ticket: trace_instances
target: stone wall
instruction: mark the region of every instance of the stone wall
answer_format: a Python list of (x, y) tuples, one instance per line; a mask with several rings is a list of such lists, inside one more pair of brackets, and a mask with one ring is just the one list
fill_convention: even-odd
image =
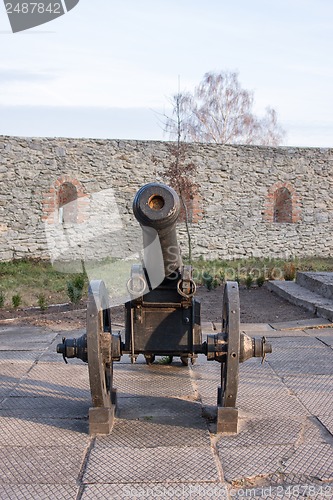
[[(166, 180), (161, 172), (170, 158), (167, 142), (63, 139), (0, 137), (0, 260), (29, 257), (89, 259), (93, 256), (131, 257), (139, 249), (141, 238), (140, 229), (131, 212), (132, 200), (137, 189), (146, 182)], [(194, 180), (200, 188), (194, 204), (191, 228), (194, 257), (229, 259), (254, 256), (258, 257), (331, 256), (333, 248), (332, 228), (333, 218), (333, 150), (309, 148), (272, 148), (249, 146), (230, 146), (191, 144), (188, 151), (189, 159), (197, 165), (197, 172)], [(76, 222), (61, 220), (59, 208), (59, 189), (66, 183), (75, 187), (77, 194), (76, 210), (77, 214)], [(292, 222), (278, 222), (276, 202), (278, 190), (288, 197), (292, 213), (284, 219)], [(178, 229), (183, 253), (187, 254), (185, 226), (182, 222)]]

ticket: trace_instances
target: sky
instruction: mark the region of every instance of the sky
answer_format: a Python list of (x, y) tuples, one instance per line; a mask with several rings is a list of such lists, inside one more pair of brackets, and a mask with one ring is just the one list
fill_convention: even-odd
[(12, 34), (4, 3), (0, 2), (0, 135), (105, 138), (113, 139), (168, 140), (163, 128), (162, 114), (171, 115), (170, 99), (179, 89), (192, 91), (207, 71), (238, 71), (242, 88), (253, 91), (255, 100), (254, 111), (260, 117), (268, 105), (276, 110), (279, 122), (287, 133), (283, 144), (289, 146), (333, 147), (333, 0), (232, 0), (98, 0), (80, 0), (76, 7), (58, 19), (32, 29)]

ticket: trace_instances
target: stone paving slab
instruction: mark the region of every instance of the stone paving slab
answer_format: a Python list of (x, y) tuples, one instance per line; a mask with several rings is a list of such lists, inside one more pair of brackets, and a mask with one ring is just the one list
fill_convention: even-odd
[(296, 321), (282, 322), (270, 323), (271, 327), (276, 330), (288, 330), (293, 329), (297, 330), (301, 329), (303, 330), (309, 328), (315, 328), (324, 327), (328, 325), (332, 325), (332, 322), (326, 319), (320, 318), (311, 318), (313, 319), (295, 320)]
[[(317, 335), (308, 336), (304, 331), (302, 336), (290, 336), (287, 341), (282, 337), (278, 337), (271, 340), (274, 345), (274, 351), (269, 358), (276, 356), (275, 355), (276, 348), (280, 349), (278, 350), (289, 349), (287, 350), (298, 348), (302, 349), (311, 348), (309, 349), (318, 348), (324, 348), (323, 344), (317, 337)], [(319, 332), (322, 330), (317, 330), (315, 331)]]
[(127, 369), (127, 365), (114, 365), (114, 382), (119, 397), (124, 396), (128, 397), (135, 396), (157, 396), (162, 395), (165, 397), (193, 397), (193, 389), (189, 375), (189, 368), (184, 366), (156, 365), (149, 366), (145, 365), (130, 365)]
[(118, 447), (110, 448), (104, 447), (92, 449), (83, 478), (83, 483), (121, 483), (144, 482), (187, 482), (194, 481), (215, 482), (219, 480), (215, 459), (212, 450), (208, 447), (197, 447), (193, 445), (190, 449), (181, 445), (174, 447), (134, 448)]
[(306, 375), (310, 374), (315, 375), (333, 375), (332, 349), (317, 338), (313, 337), (299, 337), (289, 338), (288, 342), (284, 339), (275, 339), (273, 353), (267, 359), (268, 364), (272, 367), (277, 374), (282, 377), (290, 375)]
[(271, 342), (278, 338), (288, 338), (286, 339), (297, 337), (305, 337), (306, 335), (304, 331), (305, 330), (298, 329), (294, 329), (276, 330), (272, 329), (271, 331), (265, 332), (248, 332), (249, 335), (253, 337), (257, 337), (261, 338), (263, 335)]
[(187, 418), (185, 423), (183, 417), (179, 416), (173, 418), (165, 417), (153, 417), (142, 420), (126, 420), (124, 419), (116, 421), (111, 435), (107, 436), (98, 436), (95, 445), (95, 449), (108, 448), (117, 448), (121, 447), (136, 448), (176, 447), (180, 445), (190, 450), (194, 442), (196, 447), (210, 447), (210, 436), (205, 422), (201, 415), (196, 418)]
[[(240, 365), (240, 378), (238, 396), (238, 406), (245, 416), (258, 418), (265, 416), (277, 415), (283, 417), (287, 415), (290, 417), (300, 417), (309, 415), (308, 411), (295, 395), (288, 388), (276, 374), (268, 362), (262, 364), (260, 359), (254, 358)], [(203, 405), (208, 407), (216, 405), (217, 397), (217, 388), (220, 383), (220, 366), (216, 363), (202, 362), (200, 357), (198, 364), (194, 365), (192, 369), (195, 376), (195, 382)]]
[(19, 383), (23, 376), (27, 374), (34, 365), (34, 361), (32, 360), (27, 361), (23, 361), (16, 363), (12, 360), (0, 360), (0, 375), (3, 381), (11, 382), (15, 383)]
[(156, 396), (144, 397), (140, 396), (126, 397), (119, 397), (118, 394), (117, 415), (120, 419), (132, 420), (143, 419), (149, 419), (159, 417), (167, 417), (171, 419), (174, 419), (180, 415), (186, 415), (188, 419), (192, 419), (201, 418), (201, 405), (199, 401), (190, 401), (177, 398), (173, 398), (171, 403), (169, 398), (161, 396)]
[[(252, 359), (241, 365), (238, 404), (240, 417), (238, 435), (216, 435), (213, 424), (202, 417), (205, 405), (215, 408), (217, 388), (220, 381), (220, 365), (200, 355), (195, 366), (183, 367), (177, 358), (173, 365), (156, 364), (147, 366), (142, 355), (134, 366), (127, 359), (115, 364), (115, 377), (118, 390), (118, 409), (113, 431), (109, 436), (89, 437), (87, 414), (91, 404), (87, 365), (79, 361), (65, 365), (54, 351), (61, 336), (51, 332), (48, 342), (38, 343), (39, 349), (21, 350), (20, 331), (1, 329), (0, 333), (7, 342), (15, 335), (14, 350), (0, 350), (0, 498), (56, 498), (90, 499), (109, 498), (126, 498), (127, 494), (137, 495), (150, 494), (150, 498), (158, 498), (158, 491), (175, 498), (242, 498), (242, 487), (256, 488), (253, 498), (293, 498), (288, 492), (279, 490), (287, 485), (317, 488), (311, 498), (320, 498), (320, 477), (328, 485), (332, 484), (333, 402), (332, 349), (321, 340), (330, 338), (331, 328), (317, 328), (307, 323), (308, 327), (298, 325), (290, 330), (273, 330), (265, 326), (249, 331), (272, 336), (273, 352), (262, 366), (260, 359)], [(22, 334), (21, 341), (29, 336), (32, 347), (42, 334), (39, 328), (35, 337), (30, 329)], [(266, 493), (259, 489), (261, 485), (272, 488)]]
[(291, 473), (296, 474), (303, 474), (305, 470), (308, 477), (312, 477), (324, 481), (333, 480), (333, 459), (332, 446), (329, 444), (317, 444), (313, 443), (311, 444), (304, 444), (299, 446), (291, 456), (286, 459), (283, 465), (285, 467), (284, 472), (287, 474)]
[(320, 335), (321, 336), (326, 336), (331, 337), (333, 334), (333, 327), (320, 327), (322, 328), (308, 329), (304, 329), (304, 331), (307, 335), (317, 337)]
[(248, 498), (271, 500), (298, 500), (301, 498), (310, 498), (313, 500), (327, 500), (333, 498), (333, 484), (319, 484), (309, 483), (303, 484), (294, 482), (296, 483), (278, 486), (264, 486), (257, 488), (250, 487), (230, 490), (230, 494), (231, 498), (241, 499)]
[[(279, 416), (278, 418), (263, 418), (247, 419), (244, 427), (240, 426), (239, 435), (228, 435), (221, 438), (218, 445), (222, 448), (228, 447), (228, 449), (241, 447), (245, 446), (249, 447), (259, 445), (295, 445), (304, 431), (306, 418), (291, 419)], [(317, 427), (315, 430), (319, 433), (319, 429)]]
[(86, 398), (90, 392), (87, 366), (67, 365), (60, 363), (57, 365), (54, 364), (48, 365), (44, 363), (34, 365), (27, 375), (19, 381), (19, 383), (12, 395), (14, 397), (27, 397), (50, 396)]
[(162, 482), (157, 484), (153, 483), (142, 482), (140, 483), (116, 484), (108, 484), (86, 485), (83, 492), (82, 500), (103, 500), (108, 499), (123, 500), (127, 498), (137, 499), (141, 498), (158, 499), (172, 498), (184, 500), (200, 500), (210, 498), (214, 499), (219, 498), (229, 498), (227, 487), (217, 483), (192, 482), (184, 483), (176, 483)]
[(46, 397), (9, 397), (1, 403), (0, 410), (0, 417), (8, 417), (12, 416), (24, 417), (28, 419), (40, 418), (44, 418), (83, 419), (81, 418), (87, 419), (90, 405), (91, 407), (90, 397), (82, 399), (74, 398), (66, 398)]
[(321, 341), (322, 343), (326, 345), (332, 349), (333, 347), (333, 335), (329, 336), (327, 335), (323, 335), (319, 334), (317, 337), (317, 339)]
[(28, 447), (35, 443), (39, 446), (62, 446), (66, 447), (81, 446), (88, 446), (89, 442), (88, 429), (88, 422), (83, 420), (73, 419), (44, 419), (40, 417), (35, 419), (28, 420), (27, 416), (20, 416), (14, 413), (6, 417), (0, 416), (0, 442), (2, 447), (7, 447), (11, 446), (20, 447)]
[(282, 471), (282, 462), (293, 454), (293, 446), (260, 445), (246, 446), (234, 446), (230, 447), (224, 444), (222, 439), (217, 445), (219, 457), (221, 461), (225, 479), (230, 482), (241, 481), (245, 477), (267, 476)]
[(285, 376), (284, 381), (285, 385), (290, 388), (297, 398), (307, 409), (311, 414), (316, 416), (321, 415), (333, 415), (333, 377), (329, 375), (316, 375), (310, 376), (295, 375), (293, 376)]
[(329, 433), (333, 436), (333, 414), (329, 414), (331, 415), (318, 415), (318, 420), (322, 423)]
[(272, 397), (272, 393), (267, 394), (249, 393), (242, 392), (239, 390), (238, 406), (248, 418), (258, 418), (258, 417), (275, 415), (283, 417), (283, 416), (294, 417), (308, 416), (310, 413), (295, 395), (288, 394), (285, 390), (285, 392), (274, 393), (274, 397)]
[[(240, 323), (240, 331), (252, 333), (250, 332), (260, 332), (261, 334), (273, 331), (273, 327), (268, 324), (262, 323)], [(202, 322), (202, 334), (213, 334), (221, 331), (222, 326), (221, 322)]]
[(32, 365), (38, 358), (39, 360), (43, 352), (30, 350), (29, 351), (19, 350), (0, 350), (0, 363), (1, 365), (6, 362), (10, 363), (15, 364), (22, 362), (31, 362)]
[(6, 399), (15, 388), (16, 383), (9, 383), (5, 381), (3, 381), (1, 375), (0, 378), (0, 405), (4, 399)]
[(30, 447), (0, 446), (0, 485), (7, 484), (46, 484), (51, 483), (76, 486), (78, 477), (81, 469), (86, 451), (85, 446), (77, 447), (59, 447), (49, 446), (39, 447), (37, 443), (31, 443)]
[(72, 500), (76, 499), (79, 491), (79, 486), (56, 484), (15, 484), (1, 485), (0, 483), (0, 496), (1, 500), (48, 500), (52, 499), (61, 500)]
[(0, 328), (0, 351), (10, 351), (14, 350), (25, 351), (41, 351), (45, 350), (56, 336), (55, 332), (46, 331), (45, 329), (34, 327), (13, 327), (4, 327)]
[(274, 329), (271, 325), (263, 323), (241, 323), (240, 326), (240, 330), (244, 332), (248, 332), (249, 334), (254, 335), (252, 332), (261, 332), (261, 334), (265, 333), (270, 332)]
[(306, 330), (305, 331), (306, 334), (312, 337), (314, 337), (320, 341), (325, 345), (330, 346), (333, 350), (333, 328), (322, 328), (320, 329), (312, 330), (314, 329)]
[(0, 402), (14, 391), (24, 377), (29, 371), (33, 365), (34, 361), (33, 360), (27, 361), (21, 361), (17, 363), (13, 361), (5, 360), (6, 361), (0, 360)]

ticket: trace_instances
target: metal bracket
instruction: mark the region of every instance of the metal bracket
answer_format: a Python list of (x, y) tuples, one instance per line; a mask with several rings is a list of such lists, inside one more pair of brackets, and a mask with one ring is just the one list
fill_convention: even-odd
[(131, 297), (132, 298), (136, 298), (141, 296), (148, 291), (148, 285), (145, 276), (142, 264), (134, 264), (131, 268), (131, 274), (130, 278), (127, 282), (127, 289)]
[(178, 281), (177, 286), (177, 292), (183, 297), (187, 299), (191, 298), (195, 295), (196, 291), (196, 285), (192, 278), (192, 266), (188, 265), (186, 265), (182, 267), (181, 272), (181, 279)]

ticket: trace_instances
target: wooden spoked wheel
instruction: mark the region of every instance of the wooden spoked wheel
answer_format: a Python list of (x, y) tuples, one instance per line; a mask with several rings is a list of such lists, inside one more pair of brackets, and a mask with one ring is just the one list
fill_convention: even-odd
[(110, 307), (108, 294), (104, 282), (100, 280), (93, 280), (89, 285), (87, 311), (87, 348), (90, 385), (93, 406), (103, 408), (111, 408), (113, 368), (111, 348), (112, 344)]
[(225, 357), (221, 365), (221, 391), (219, 405), (226, 407), (235, 407), (239, 380), (239, 367), (240, 345), (240, 316), (239, 291), (237, 282), (226, 282), (224, 290), (222, 316), (222, 334), (227, 343)]

